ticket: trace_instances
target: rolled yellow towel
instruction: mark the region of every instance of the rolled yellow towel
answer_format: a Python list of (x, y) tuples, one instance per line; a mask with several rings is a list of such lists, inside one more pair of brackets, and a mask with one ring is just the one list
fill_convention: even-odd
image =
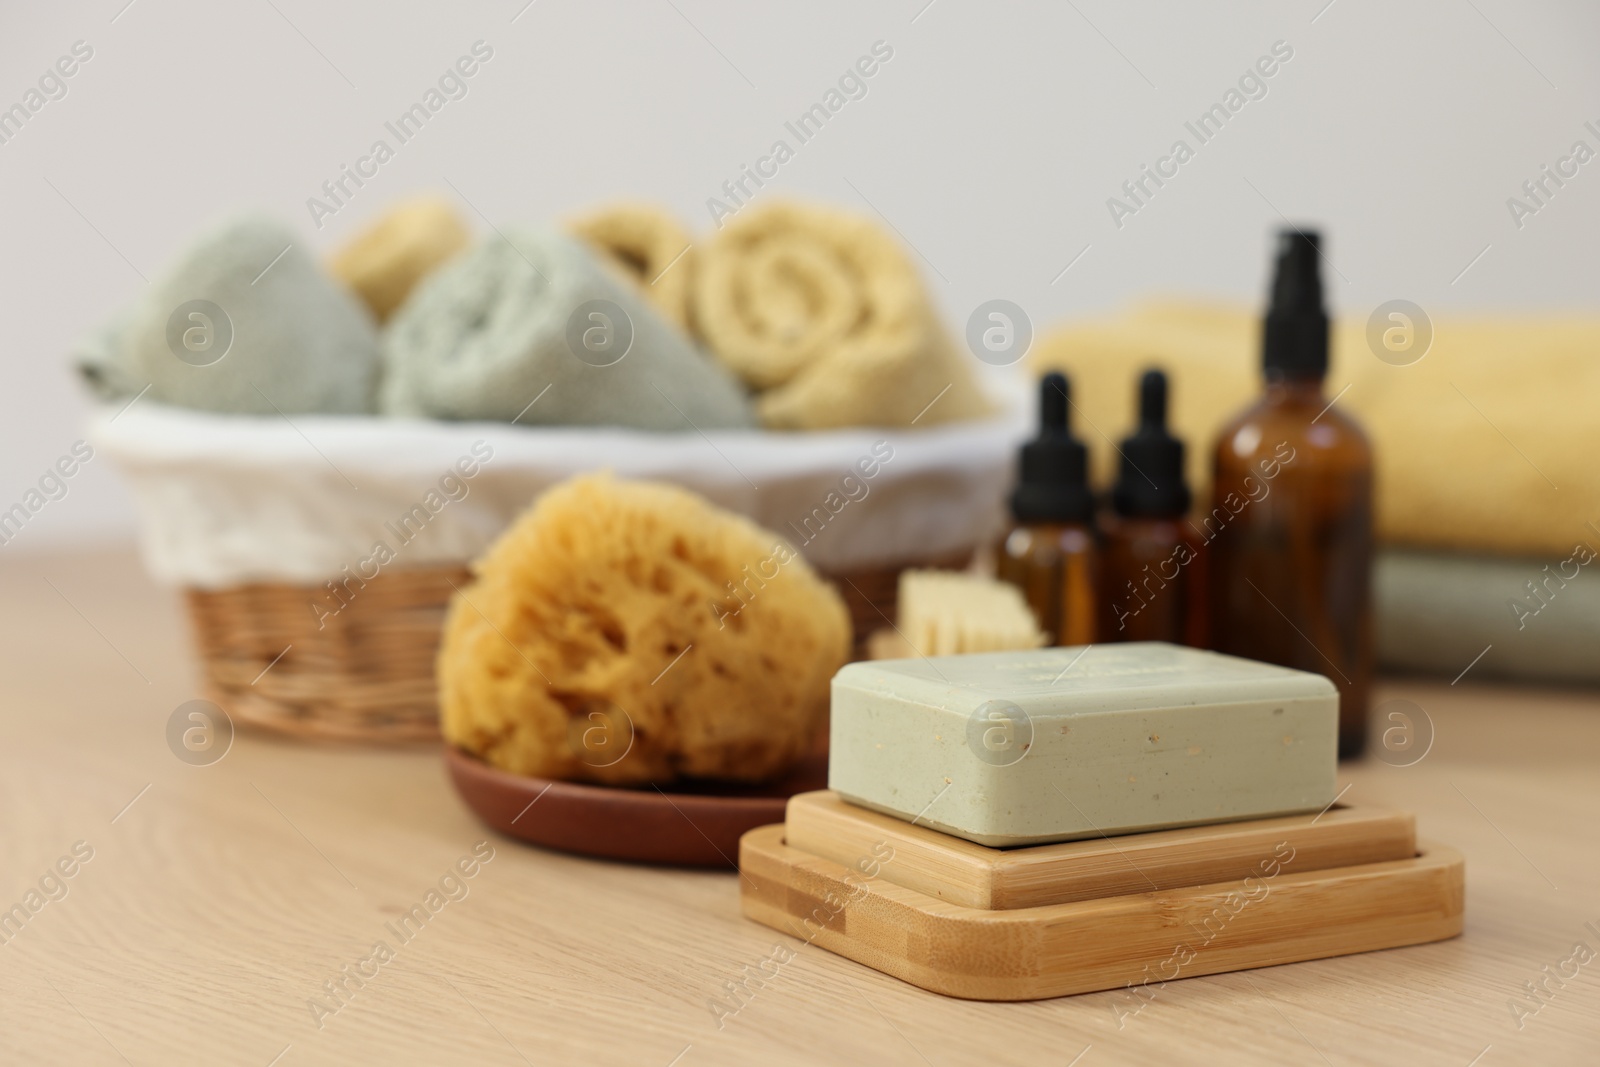
[(697, 330), (714, 353), (759, 394), (757, 408), (766, 426), (782, 429), (814, 429), (858, 425), (925, 425), (978, 417), (990, 410), (966, 356), (955, 348), (938, 320), (913, 266), (893, 238), (870, 220), (833, 210), (780, 202), (742, 212), (701, 249), (693, 280), (692, 311)]
[(695, 259), (691, 235), (668, 210), (655, 205), (630, 202), (601, 207), (569, 222), (567, 229), (601, 254), (601, 258), (636, 284), (656, 310), (681, 329), (689, 329), (689, 294)]
[(331, 272), (353, 289), (381, 324), (405, 301), (417, 283), (467, 246), (471, 238), (470, 230), (452, 206), (441, 198), (417, 198), (400, 203), (334, 255), (329, 264)]
[[(1600, 320), (1553, 317), (1434, 319), (1432, 346), (1421, 360), (1401, 367), (1379, 360), (1368, 343), (1366, 319), (1351, 319), (1334, 324), (1326, 389), (1330, 400), (1348, 386), (1339, 401), (1363, 423), (1375, 445), (1378, 537), (1385, 543), (1505, 554), (1566, 555), (1591, 521), (1600, 524), (1600, 475), (1591, 458), (1600, 452), (1600, 422), (1592, 416), (1600, 396)], [(1103, 437), (1091, 450), (1100, 484), (1109, 482), (1116, 453), (1105, 441), (1119, 439), (1135, 425), (1135, 376), (1144, 365), (1159, 364), (1173, 376), (1170, 422), (1189, 441), (1188, 474), (1203, 501), (1215, 433), (1224, 421), (1261, 393), (1259, 321), (1254, 310), (1168, 301), (1137, 306), (1122, 315), (1064, 326), (1040, 341), (1030, 359), (1034, 370), (1061, 369), (1073, 376), (1074, 402)]]

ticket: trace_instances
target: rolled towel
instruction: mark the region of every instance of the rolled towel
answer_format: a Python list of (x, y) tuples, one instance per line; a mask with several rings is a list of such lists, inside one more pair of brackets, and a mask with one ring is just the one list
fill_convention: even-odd
[(411, 199), (397, 205), (333, 256), (329, 263), (331, 272), (353, 289), (380, 323), (387, 320), (423, 278), (468, 247), (472, 233), (449, 202), (434, 197)]
[(757, 410), (766, 426), (788, 430), (862, 425), (927, 425), (983, 416), (990, 410), (967, 358), (957, 351), (938, 321), (914, 268), (894, 240), (871, 221), (836, 211), (788, 203), (775, 203), (739, 214), (702, 249), (693, 280), (692, 316), (702, 337), (721, 360), (759, 393)]
[(91, 387), (105, 399), (138, 393), (149, 386), (149, 400), (208, 411), (245, 414), (364, 413), (372, 411), (379, 360), (378, 338), (369, 314), (350, 294), (325, 274), (291, 228), (269, 217), (245, 216), (214, 229), (189, 248), (163, 277), (157, 278), (136, 305), (95, 332), (73, 353), (79, 370)]
[(116, 401), (137, 395), (148, 383), (131, 375), (122, 354), (123, 338), (132, 314), (132, 308), (121, 308), (78, 339), (70, 354), (71, 362), (93, 394), (101, 400)]
[(754, 421), (746, 396), (729, 374), (705, 356), (575, 239), (551, 232), (513, 227), (455, 260), (425, 281), (390, 322), (384, 337), (385, 369), (381, 406), (386, 414), (468, 420), (477, 419), (560, 425), (607, 425), (657, 431), (750, 427)]
[(570, 222), (568, 229), (595, 249), (603, 259), (636, 284), (656, 310), (680, 329), (688, 331), (690, 282), (696, 258), (689, 233), (665, 208), (643, 203), (620, 203), (594, 210)]
[[(1562, 555), (1591, 520), (1600, 522), (1600, 470), (1590, 458), (1600, 453), (1600, 423), (1592, 415), (1600, 395), (1600, 320), (1544, 316), (1433, 320), (1431, 346), (1420, 360), (1399, 366), (1378, 358), (1369, 342), (1366, 318), (1356, 317), (1334, 323), (1325, 391), (1360, 419), (1375, 445), (1378, 536), (1384, 543), (1495, 555)], [(1041, 340), (1030, 357), (1034, 370), (1061, 369), (1072, 375), (1075, 405), (1092, 414), (1097, 429), (1114, 441), (1135, 427), (1135, 378), (1145, 365), (1160, 364), (1173, 377), (1171, 423), (1190, 442), (1188, 474), (1203, 501), (1216, 431), (1261, 392), (1259, 318), (1248, 308), (1164, 301), (1135, 306), (1126, 313), (1065, 325)], [(1093, 454), (1098, 481), (1110, 481), (1117, 455), (1109, 448)]]

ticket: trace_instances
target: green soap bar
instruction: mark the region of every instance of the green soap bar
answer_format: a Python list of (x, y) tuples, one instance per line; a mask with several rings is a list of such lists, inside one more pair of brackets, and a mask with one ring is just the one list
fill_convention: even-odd
[(1148, 642), (852, 663), (833, 678), (829, 786), (855, 803), (989, 846), (1015, 846), (1318, 811), (1335, 800), (1338, 700), (1335, 684), (1319, 675), (1164, 643)]

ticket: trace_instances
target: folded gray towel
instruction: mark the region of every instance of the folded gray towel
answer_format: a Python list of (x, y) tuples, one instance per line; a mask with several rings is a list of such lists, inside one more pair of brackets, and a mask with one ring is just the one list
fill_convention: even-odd
[(385, 414), (456, 419), (482, 419), (553, 425), (608, 425), (660, 431), (750, 427), (756, 423), (747, 396), (727, 371), (701, 352), (578, 242), (551, 231), (516, 227), (463, 254), (424, 281), (390, 321), (384, 335), (385, 366), (380, 405)]
[(1567, 557), (1556, 559), (1479, 557), (1408, 550), (1385, 550), (1378, 555), (1375, 578), (1377, 650), (1382, 666), (1457, 676), (1482, 653), (1467, 678), (1497, 678), (1589, 684), (1600, 682), (1600, 561), (1588, 545), (1600, 543), (1591, 538)]
[(86, 337), (72, 355), (88, 385), (105, 400), (135, 395), (149, 385), (149, 400), (228, 414), (363, 413), (372, 411), (380, 358), (376, 327), (356, 299), (325, 273), (291, 229), (270, 218), (247, 216), (220, 226), (203, 236), (129, 308)]

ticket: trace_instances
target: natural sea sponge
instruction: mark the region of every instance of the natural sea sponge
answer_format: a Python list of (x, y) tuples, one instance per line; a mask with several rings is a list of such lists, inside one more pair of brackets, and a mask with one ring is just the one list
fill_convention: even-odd
[(895, 240), (872, 220), (834, 210), (781, 202), (741, 212), (700, 249), (693, 279), (692, 311), (696, 328), (717, 357), (759, 393), (757, 406), (764, 425), (779, 429), (816, 429), (860, 425), (897, 426), (934, 424), (981, 417), (991, 410), (972, 369), (970, 356), (958, 351), (941, 325), (914, 268)]
[(472, 236), (465, 222), (448, 202), (431, 196), (401, 202), (345, 246), (329, 262), (330, 271), (349, 286), (362, 299), (379, 323), (386, 321), (422, 279), (467, 247)]
[(804, 754), (825, 720), (831, 675), (849, 658), (851, 626), (842, 600), (782, 538), (685, 490), (664, 484), (620, 481), (604, 474), (575, 478), (548, 491), (475, 565), (476, 580), (451, 601), (438, 662), (442, 726), (447, 740), (514, 774), (629, 785), (696, 777), (754, 782), (780, 774)]
[(660, 314), (681, 329), (688, 330), (690, 281), (695, 259), (690, 235), (669, 211), (646, 203), (621, 203), (596, 209), (570, 222), (569, 229), (591, 246), (639, 288)]

